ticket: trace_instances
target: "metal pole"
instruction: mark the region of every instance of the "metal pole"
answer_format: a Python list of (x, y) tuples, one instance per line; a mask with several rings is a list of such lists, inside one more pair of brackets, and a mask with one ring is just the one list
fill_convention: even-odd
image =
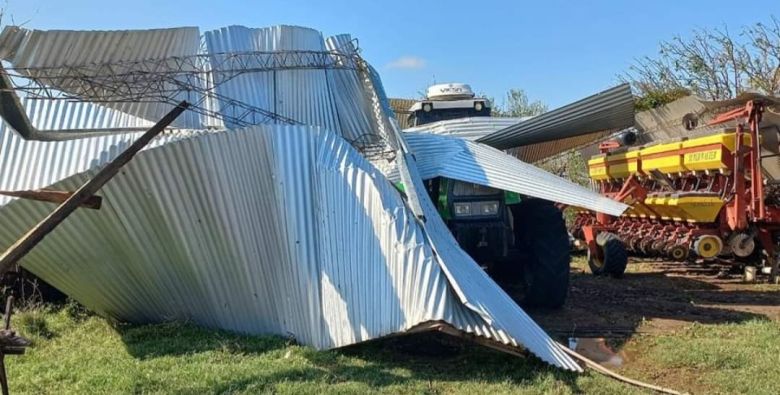
[(64, 202), (20, 239), (0, 256), (0, 275), (7, 271), (33, 248), (58, 225), (80, 206), (94, 195), (97, 191), (117, 174), (121, 168), (131, 160), (136, 154), (180, 115), (188, 106), (187, 102), (183, 101), (145, 133), (129, 147), (97, 173), (93, 178), (89, 180)]

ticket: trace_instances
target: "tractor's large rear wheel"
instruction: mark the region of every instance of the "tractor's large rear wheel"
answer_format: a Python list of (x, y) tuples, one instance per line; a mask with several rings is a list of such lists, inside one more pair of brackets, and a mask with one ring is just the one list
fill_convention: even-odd
[(519, 204), (511, 206), (513, 216), (516, 245), (521, 252), (521, 262), (514, 263), (522, 265), (522, 273), (524, 292), (520, 302), (525, 305), (552, 308), (561, 307), (565, 301), (569, 290), (570, 250), (568, 233), (561, 211), (550, 202), (537, 199), (528, 199)]
[(588, 252), (588, 264), (593, 275), (602, 275), (606, 274), (615, 277), (621, 277), (624, 273), (626, 269), (628, 258), (626, 250), (624, 245), (617, 235), (607, 232), (601, 232), (596, 237), (596, 248), (599, 250), (594, 254), (589, 247)]

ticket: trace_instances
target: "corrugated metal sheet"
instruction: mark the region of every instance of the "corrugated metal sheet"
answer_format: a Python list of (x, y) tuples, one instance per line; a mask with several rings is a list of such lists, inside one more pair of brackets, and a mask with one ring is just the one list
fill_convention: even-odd
[(480, 117), (474, 117), (470, 118), (463, 118), (451, 120), (440, 121), (419, 126), (406, 129), (405, 132), (422, 132), (454, 136), (470, 140), (475, 140), (520, 123), (531, 118)]
[[(520, 118), (485, 117), (475, 117), (441, 121), (403, 130), (412, 133), (416, 132), (431, 133), (441, 135), (448, 135), (469, 140), (476, 140), (498, 131), (531, 119), (530, 117)], [(532, 163), (546, 159), (570, 150), (579, 148), (604, 138), (611, 134), (611, 129), (587, 134), (526, 145), (507, 150), (508, 153), (525, 162)]]
[[(0, 57), (20, 69), (29, 68), (28, 75), (36, 76), (34, 68), (50, 68), (55, 67), (104, 64), (193, 55), (200, 51), (200, 37), (198, 28), (188, 27), (165, 29), (105, 31), (30, 30), (14, 26), (7, 26), (0, 35)], [(148, 102), (140, 103), (105, 103), (110, 107), (149, 120), (156, 121), (170, 111), (174, 106), (169, 104)], [(89, 96), (90, 90), (100, 85), (85, 85), (65, 78), (54, 80), (42, 80), (47, 84), (68, 93), (79, 96)], [(199, 127), (205, 123), (196, 113), (188, 112), (175, 121), (174, 125), (185, 127)], [(186, 100), (197, 103), (200, 98), (182, 94), (176, 101)]]
[[(132, 62), (163, 58), (192, 56), (201, 51), (197, 28), (113, 31), (40, 31), (8, 26), (0, 37), (0, 55), (21, 71), (70, 94), (90, 99), (93, 89), (109, 88), (126, 82), (121, 73), (143, 73), (145, 69), (135, 70)], [(232, 105), (236, 101), (275, 113), (300, 123), (326, 127), (337, 132), (355, 144), (373, 145), (381, 143), (375, 132), (367, 99), (363, 95), (361, 83), (356, 70), (344, 68), (324, 69), (308, 69), (300, 68), (238, 74), (234, 70), (226, 71), (231, 78), (215, 88), (218, 98), (210, 97), (203, 106), (231, 116), (240, 116)], [(324, 39), (317, 30), (292, 26), (278, 26), (255, 29), (238, 26), (232, 26), (204, 33), (205, 48), (212, 60), (224, 53), (255, 53), (279, 51), (299, 51), (330, 52), (351, 55), (357, 54), (354, 42), (347, 34)], [(84, 83), (78, 79), (49, 80), (36, 75), (35, 68), (88, 66), (87, 72), (120, 73), (114, 81), (101, 74), (98, 83)], [(145, 103), (107, 103), (110, 107), (154, 122), (171, 108), (169, 104)], [(178, 127), (197, 128), (205, 126), (218, 128), (224, 126), (218, 121), (189, 111), (173, 124)], [(225, 69), (199, 70), (198, 78), (181, 74), (185, 85), (195, 83), (213, 84), (213, 74), (226, 73)], [(198, 103), (202, 98), (198, 92), (187, 92), (174, 99)], [(179, 72), (177, 63), (172, 61), (171, 72)], [(234, 63), (212, 62), (230, 68)], [(110, 67), (115, 63), (122, 63), (118, 71)], [(106, 93), (100, 93), (101, 99), (105, 99)], [(228, 121), (227, 127), (237, 127)], [(77, 76), (84, 71), (78, 68)]]
[[(382, 137), (378, 135), (372, 115), (372, 108), (362, 86), (358, 73), (352, 70), (331, 69), (327, 71), (328, 82), (340, 126), (339, 133), (356, 147), (376, 145), (382, 143)], [(329, 51), (351, 56), (358, 54), (355, 42), (350, 35), (343, 34), (330, 37), (326, 40), (326, 46)]]
[(623, 84), (597, 94), (548, 112), (478, 139), (479, 142), (500, 149), (507, 149), (530, 144), (570, 137), (599, 131), (620, 129), (629, 127), (634, 124), (634, 105), (631, 90), (629, 84)]
[[(117, 154), (132, 143), (139, 133), (107, 134), (99, 138), (67, 141), (56, 143), (37, 141), (24, 141), (17, 133), (12, 133), (7, 125), (3, 124), (0, 136), (0, 190), (21, 190), (42, 188), (76, 173), (83, 172), (95, 165), (95, 161), (101, 158), (105, 159)], [(94, 104), (45, 100), (22, 99), (29, 118), (38, 126), (65, 129), (88, 129), (150, 127), (151, 122)], [(0, 205), (5, 204), (13, 199), (0, 195)]]
[[(404, 137), (415, 156), (420, 175), (424, 180), (440, 176), (515, 192), (525, 195), (585, 208), (618, 216), (627, 209), (626, 205), (600, 195), (529, 164), (523, 162), (491, 147), (474, 142), (451, 137), (422, 133), (409, 133)], [(391, 175), (391, 179), (397, 179), (397, 175)]]
[[(305, 124), (319, 125), (337, 131), (332, 99), (328, 92), (326, 70), (273, 70), (275, 71), (250, 73), (242, 75), (217, 87), (217, 92), (223, 96), (265, 109)], [(231, 26), (203, 34), (209, 53), (222, 53), (258, 51), (262, 52), (292, 50), (325, 51), (325, 42), (320, 32), (312, 29), (288, 26), (276, 26), (268, 28), (251, 29), (243, 26)], [(228, 123), (228, 127), (236, 127)], [(216, 68), (215, 72), (222, 71)]]
[(556, 140), (527, 145), (507, 150), (508, 153), (527, 163), (534, 163), (548, 159), (572, 150), (575, 150), (589, 145), (595, 142), (600, 142), (607, 138), (614, 132), (610, 130), (592, 133)]
[[(350, 141), (357, 141), (363, 138), (371, 142), (372, 127), (359, 80), (355, 70), (341, 69), (279, 70), (241, 75), (219, 86), (216, 91), (222, 95), (258, 107), (263, 108), (305, 124), (322, 126), (335, 131)], [(283, 25), (273, 27), (252, 29), (240, 26), (232, 26), (208, 32), (204, 36), (209, 53), (217, 53), (251, 51), (280, 51), (287, 50), (330, 51), (350, 55), (356, 53), (350, 35), (333, 36), (325, 40), (319, 32), (313, 29)]]

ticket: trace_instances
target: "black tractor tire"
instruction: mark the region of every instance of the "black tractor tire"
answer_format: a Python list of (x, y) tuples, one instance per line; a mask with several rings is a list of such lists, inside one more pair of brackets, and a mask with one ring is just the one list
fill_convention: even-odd
[(588, 264), (593, 275), (609, 275), (616, 278), (622, 277), (627, 267), (628, 257), (625, 246), (618, 236), (612, 233), (606, 232), (601, 232), (596, 237), (596, 244), (600, 253), (600, 257), (595, 256), (588, 248)]
[(511, 207), (513, 216), (516, 246), (522, 253), (522, 260), (514, 263), (522, 265), (523, 286), (525, 291), (520, 299), (521, 304), (527, 306), (550, 308), (559, 308), (564, 304), (569, 291), (570, 255), (569, 238), (564, 218), (561, 211), (550, 202), (538, 199), (529, 199)]

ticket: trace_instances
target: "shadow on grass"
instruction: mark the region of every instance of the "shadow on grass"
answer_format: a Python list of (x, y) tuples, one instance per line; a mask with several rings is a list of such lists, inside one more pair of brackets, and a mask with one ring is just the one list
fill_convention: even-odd
[[(552, 379), (567, 386), (575, 393), (581, 392), (577, 386), (575, 374), (556, 369), (532, 357), (522, 358), (494, 351), (461, 339), (435, 332), (380, 339), (336, 350), (319, 351), (306, 347), (296, 349), (296, 354), (305, 358), (306, 364), (292, 364), (272, 369), (266, 369), (261, 373), (210, 383), (196, 391), (221, 393), (230, 392), (270, 392), (276, 384), (302, 383), (325, 387), (341, 383), (361, 383), (373, 389), (395, 386), (402, 388), (413, 388), (415, 392), (426, 391), (428, 387), (440, 387), (442, 383), (474, 381), (475, 385), (488, 384), (532, 385), (537, 380)], [(164, 356), (189, 354), (226, 349), (233, 353), (260, 355), (284, 349), (292, 345), (290, 340), (272, 336), (244, 336), (222, 331), (215, 331), (182, 324), (163, 324), (138, 326), (124, 325), (117, 328), (131, 356), (144, 360)]]
[(454, 337), (438, 332), (430, 332), (384, 339), (351, 346), (340, 350), (341, 353), (369, 360), (379, 369), (385, 370), (399, 368), (412, 372), (416, 380), (450, 382), (469, 380), (487, 383), (506, 382), (517, 385), (531, 382), (542, 376), (550, 376), (564, 383), (577, 393), (576, 374), (557, 369), (532, 356), (522, 358), (486, 348), (464, 339)]
[(220, 330), (208, 329), (185, 323), (173, 322), (169, 323), (146, 325), (118, 324), (116, 328), (120, 335), (130, 355), (141, 360), (165, 356), (174, 356), (199, 353), (216, 350), (223, 350), (228, 352), (252, 355), (259, 355), (284, 348), (291, 345), (291, 341), (281, 337), (269, 336), (248, 336)]

